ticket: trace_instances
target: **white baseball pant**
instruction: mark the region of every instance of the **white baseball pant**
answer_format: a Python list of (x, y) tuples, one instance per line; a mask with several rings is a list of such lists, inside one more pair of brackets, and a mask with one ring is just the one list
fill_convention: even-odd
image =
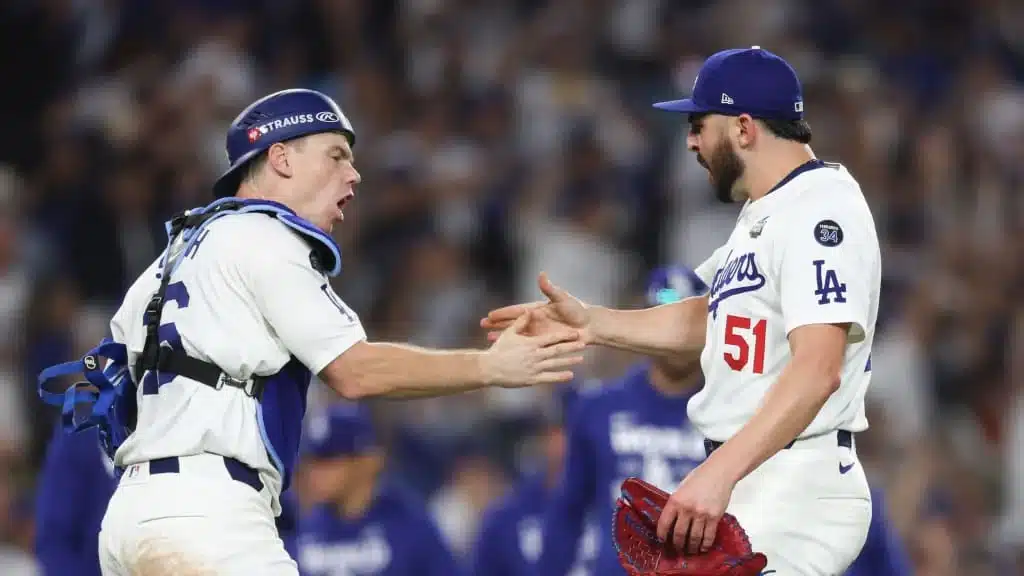
[(175, 472), (168, 473), (166, 467), (145, 463), (128, 467), (109, 503), (99, 534), (99, 549), (101, 569), (104, 576), (160, 576), (173, 574), (187, 576), (247, 576), (255, 574), (271, 576), (298, 576), (297, 565), (287, 552), (275, 526), (269, 495), (264, 487), (261, 491), (232, 477), (223, 457), (211, 453), (173, 459)]
[(763, 575), (792, 576), (840, 576), (858, 556), (866, 540), (872, 514), (871, 497), (868, 482), (857, 458), (854, 442), (844, 442), (850, 446), (840, 446), (836, 431), (796, 442), (789, 448), (782, 450), (737, 484), (727, 510), (736, 517), (747, 532), (754, 550), (767, 555), (768, 563)]

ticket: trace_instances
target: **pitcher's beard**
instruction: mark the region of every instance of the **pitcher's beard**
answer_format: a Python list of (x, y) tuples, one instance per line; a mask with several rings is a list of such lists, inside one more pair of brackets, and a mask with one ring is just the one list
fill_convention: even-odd
[(709, 162), (700, 161), (708, 170), (716, 198), (722, 203), (732, 203), (736, 201), (733, 195), (733, 189), (737, 181), (742, 177), (745, 167), (742, 160), (737, 154), (728, 140), (723, 139), (713, 151)]

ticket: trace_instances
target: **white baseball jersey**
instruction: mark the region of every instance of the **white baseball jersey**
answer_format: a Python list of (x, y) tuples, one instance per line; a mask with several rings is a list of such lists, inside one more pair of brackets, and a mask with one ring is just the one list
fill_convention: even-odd
[[(229, 215), (211, 222), (175, 270), (169, 284), (159, 330), (160, 340), (198, 359), (213, 363), (235, 380), (278, 374), (267, 382), (261, 403), (232, 386), (218, 390), (184, 377), (149, 372), (138, 386), (138, 417), (136, 429), (115, 454), (116, 464), (123, 467), (158, 458), (211, 453), (236, 459), (258, 470), (272, 497), (275, 515), (280, 513), (278, 497), (288, 483), (297, 455), (308, 386), (314, 374), (366, 336), (357, 315), (340, 300), (323, 274), (312, 267), (309, 245), (295, 232), (275, 218), (263, 213)], [(127, 345), (131, 368), (143, 349), (146, 333), (143, 317), (146, 306), (159, 286), (159, 264), (155, 261), (132, 286), (111, 322), (112, 338)]]
[(859, 185), (843, 166), (814, 160), (797, 169), (764, 197), (744, 204), (729, 240), (696, 270), (710, 288), (706, 340), (701, 359), (707, 385), (688, 403), (688, 417), (710, 440), (726, 441), (748, 422), (791, 358), (788, 334), (794, 329), (809, 324), (850, 323), (840, 386), (800, 437), (808, 437), (839, 429), (857, 432), (868, 428), (863, 404), (870, 377), (870, 355), (878, 309), (881, 273), (880, 249), (873, 218)]

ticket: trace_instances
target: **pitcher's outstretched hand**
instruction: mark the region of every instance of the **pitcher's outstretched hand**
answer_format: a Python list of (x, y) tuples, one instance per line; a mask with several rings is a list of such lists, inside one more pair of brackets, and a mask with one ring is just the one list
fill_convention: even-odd
[(490, 311), (485, 319), (481, 319), (481, 326), (489, 331), (488, 336), (491, 341), (496, 340), (502, 332), (527, 313), (533, 314), (526, 333), (531, 335), (550, 334), (566, 329), (575, 329), (584, 343), (589, 345), (593, 340), (590, 328), (591, 317), (587, 305), (550, 281), (546, 273), (541, 273), (538, 278), (538, 285), (547, 300), (507, 306)]

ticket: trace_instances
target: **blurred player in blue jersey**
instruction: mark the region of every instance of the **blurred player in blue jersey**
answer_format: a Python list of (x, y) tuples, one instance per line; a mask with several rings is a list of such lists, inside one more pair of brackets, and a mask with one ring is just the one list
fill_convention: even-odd
[(846, 572), (844, 576), (912, 576), (914, 571), (912, 562), (904, 546), (890, 524), (884, 498), (880, 490), (872, 489), (872, 517), (867, 538), (859, 556)]
[(49, 444), (37, 488), (35, 549), (44, 576), (97, 576), (101, 575), (98, 551), (98, 535), (108, 502), (116, 486), (113, 462), (103, 453), (95, 427), (77, 434), (66, 434), (59, 427)]
[[(533, 576), (545, 542), (542, 530), (544, 514), (550, 505), (550, 497), (562, 474), (565, 452), (565, 422), (574, 405), (578, 392), (574, 386), (563, 386), (556, 391), (556, 408), (546, 413), (545, 426), (540, 435), (543, 455), (543, 466), (536, 472), (528, 474), (485, 512), (472, 556), (472, 576)], [(595, 526), (591, 523), (577, 547), (569, 574), (589, 575), (598, 536)]]
[[(614, 502), (619, 493), (621, 483), (627, 476), (638, 476), (671, 493), (685, 475), (705, 459), (704, 437), (687, 422), (687, 402), (703, 383), (699, 360), (694, 358), (683, 363), (672, 363), (666, 360), (639, 363), (629, 369), (623, 377), (589, 392), (582, 392), (572, 411), (568, 426), (568, 446), (563, 476), (552, 497), (544, 521), (544, 546), (537, 572), (543, 576), (566, 576), (573, 564), (580, 536), (589, 519), (596, 518), (599, 526), (598, 552), (594, 573), (602, 576), (623, 574), (611, 537), (611, 524)], [(647, 298), (651, 305), (660, 305), (703, 294), (706, 288), (693, 271), (682, 267), (656, 269), (649, 278)]]
[(366, 406), (347, 402), (336, 404), (310, 420), (306, 435), (305, 461), (312, 498), (317, 504), (298, 522), (298, 568), (303, 576), (394, 576), (415, 574), (419, 576), (455, 576), (461, 570), (421, 501), (379, 478), (385, 460)]

